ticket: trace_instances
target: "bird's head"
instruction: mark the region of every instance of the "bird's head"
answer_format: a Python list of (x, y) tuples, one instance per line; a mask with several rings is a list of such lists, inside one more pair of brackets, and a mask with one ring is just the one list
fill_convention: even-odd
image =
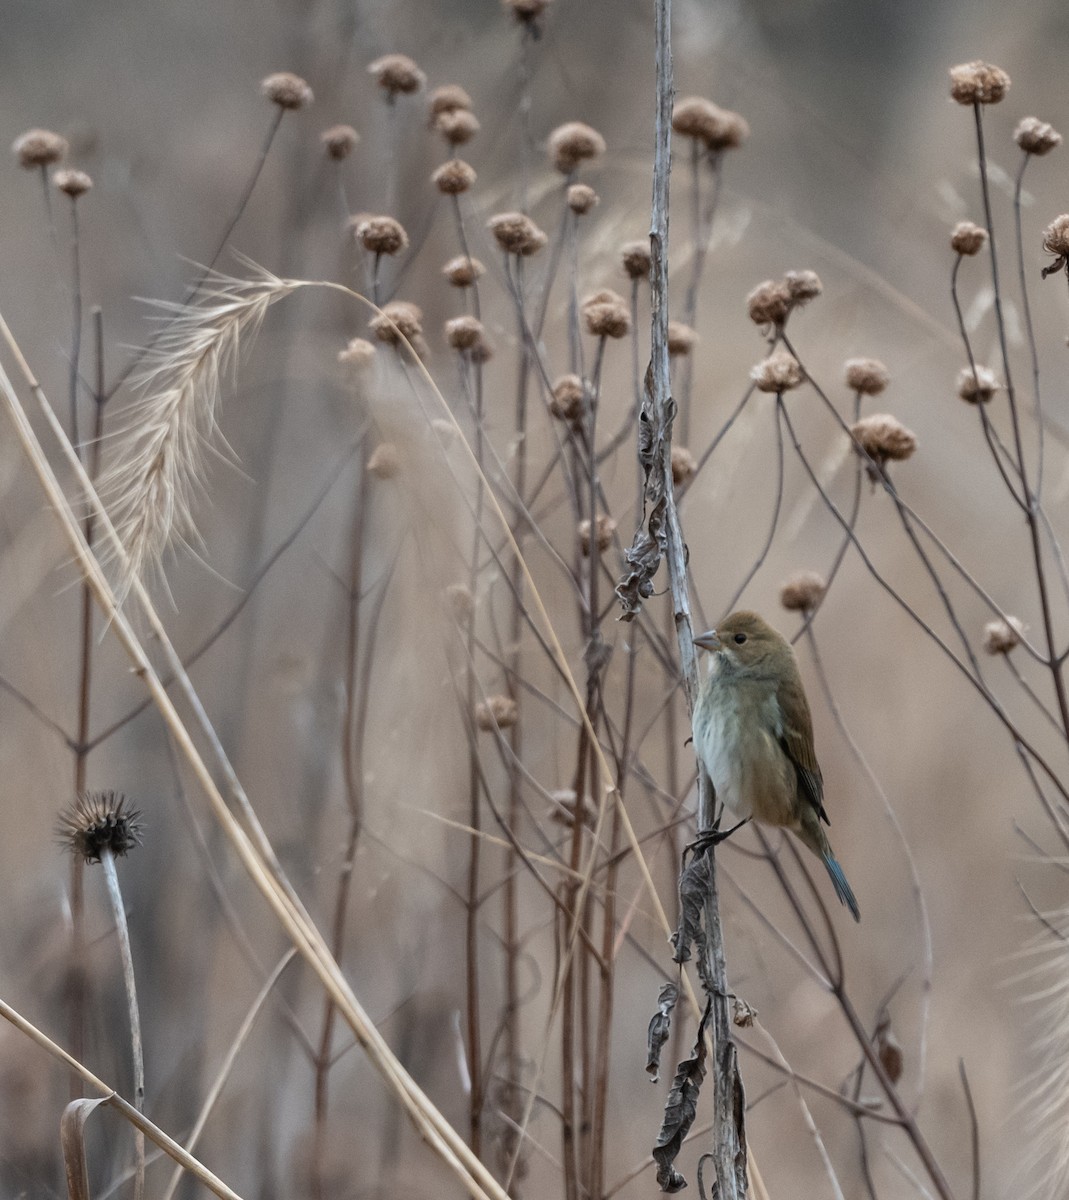
[(714, 654), (722, 669), (749, 671), (779, 670), (785, 654), (790, 658), (791, 650), (785, 639), (756, 613), (749, 611), (738, 611), (725, 618), (715, 629), (695, 637), (695, 645)]

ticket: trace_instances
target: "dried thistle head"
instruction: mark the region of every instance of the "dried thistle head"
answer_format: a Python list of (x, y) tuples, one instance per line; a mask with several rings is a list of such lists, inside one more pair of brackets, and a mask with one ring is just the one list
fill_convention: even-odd
[(587, 331), (593, 336), (619, 338), (626, 336), (630, 329), (630, 312), (627, 304), (620, 295), (609, 289), (602, 289), (587, 297), (582, 303), (581, 312)]
[(61, 843), (76, 856), (82, 858), (87, 864), (100, 862), (106, 852), (121, 858), (142, 842), (141, 812), (127, 805), (124, 795), (110, 791), (83, 792), (64, 811), (59, 818), (58, 831)]
[(426, 76), (411, 57), (401, 54), (394, 53), (382, 56), (371, 63), (367, 69), (391, 101), (399, 94), (413, 94), (421, 90), (426, 82)]
[(977, 254), (986, 242), (988, 235), (986, 229), (970, 221), (961, 221), (956, 224), (951, 235), (951, 246), (959, 255), (968, 256), (973, 256)]
[(53, 176), (52, 181), (57, 190), (65, 194), (74, 200), (91, 190), (93, 182), (90, 176), (81, 170), (68, 168), (57, 171)]
[(401, 461), (397, 446), (393, 442), (383, 441), (377, 445), (367, 461), (367, 469), (370, 474), (379, 479), (391, 479), (399, 473), (401, 466)]
[(552, 393), (548, 406), (552, 415), (559, 420), (573, 424), (580, 420), (584, 412), (585, 390), (582, 379), (576, 374), (566, 374), (557, 379), (553, 386)]
[(965, 367), (959, 373), (957, 383), (957, 393), (960, 398), (971, 404), (988, 403), (1001, 387), (994, 371), (988, 367), (977, 365), (973, 367)]
[(400, 347), (403, 338), (415, 345), (422, 335), (422, 310), (414, 303), (401, 300), (394, 300), (384, 305), (381, 313), (371, 319), (368, 325), (380, 342)]
[(320, 141), (330, 159), (340, 161), (348, 157), (360, 140), (358, 132), (351, 125), (339, 124), (328, 128), (320, 134)]
[(49, 130), (35, 128), (27, 131), (17, 137), (12, 145), (12, 150), (22, 168), (31, 169), (49, 166), (63, 160), (69, 149), (69, 143), (62, 136)]
[(674, 131), (682, 136), (690, 137), (701, 143), (711, 152), (740, 147), (749, 135), (749, 127), (746, 121), (738, 114), (722, 108), (705, 98), (690, 96), (677, 100), (673, 108), (672, 125)]
[[(595, 526), (595, 538), (597, 550), (602, 553), (609, 549), (612, 544), (614, 534), (617, 527), (617, 521), (605, 514), (599, 514), (596, 519)], [(589, 519), (584, 519), (577, 525), (577, 533), (581, 552), (584, 557), (589, 557), (591, 550), (591, 523)]]
[(687, 356), (699, 340), (699, 336), (695, 330), (681, 321), (672, 320), (668, 322), (667, 337), (668, 354), (672, 357)]
[(781, 328), (791, 312), (792, 300), (785, 282), (768, 280), (760, 284), (750, 292), (746, 298), (747, 309), (751, 320), (764, 331), (772, 327)]
[(861, 419), (850, 428), (855, 441), (873, 461), (881, 467), (889, 461), (903, 461), (911, 457), (916, 450), (917, 442), (915, 435), (890, 414), (877, 414)]
[(473, 113), (463, 108), (439, 112), (433, 119), (433, 127), (449, 144), (454, 146), (466, 144), (476, 135), (481, 127), (480, 123)]
[(1024, 624), (1017, 617), (1009, 616), (1005, 620), (997, 619), (985, 624), (983, 634), (983, 648), (990, 655), (1008, 654), (1021, 643), (1025, 630)]
[(441, 193), (448, 195), (459, 195), (469, 190), (474, 184), (477, 178), (475, 170), (467, 163), (457, 157), (440, 165), (432, 174), (432, 181)]
[(1043, 156), (1061, 144), (1062, 136), (1048, 123), (1043, 122), (1035, 117), (1025, 117), (1019, 123), (1014, 133), (1014, 139), (1020, 148), (1030, 155)]
[(872, 358), (851, 358), (844, 363), (844, 378), (848, 387), (859, 394), (874, 396), (884, 392), (890, 381), (889, 369), (879, 360)]
[(1059, 215), (1046, 227), (1043, 237), (1043, 249), (1051, 254), (1062, 257), (1069, 257), (1069, 213)]
[(483, 340), (484, 330), (482, 323), (475, 316), (465, 315), (445, 321), (444, 329), (446, 340), (450, 347), (459, 351), (466, 351), (471, 349)]
[(370, 365), (377, 352), (375, 346), (364, 338), (352, 338), (347, 344), (345, 348), (338, 353), (338, 362), (355, 369), (362, 369)]
[(435, 89), (429, 94), (428, 102), (432, 128), (435, 124), (434, 118), (443, 113), (459, 111), (470, 111), (473, 106), (471, 97), (462, 86), (454, 84), (446, 84)]
[(804, 381), (804, 374), (800, 365), (793, 355), (781, 349), (775, 351), (761, 362), (753, 367), (750, 374), (758, 390), (765, 393), (779, 393), (796, 388)]
[(469, 287), (485, 273), (485, 266), (477, 259), (462, 255), (450, 259), (443, 268), (442, 272), (453, 287), (463, 288)]
[(806, 269), (789, 271), (785, 275), (783, 283), (794, 306), (801, 306), (822, 293), (822, 283), (814, 271)]
[(691, 451), (686, 447), (679, 445), (673, 445), (671, 452), (671, 466), (673, 483), (678, 487), (688, 483), (693, 477), (697, 470), (697, 463)]
[(648, 280), (651, 266), (651, 255), (649, 239), (626, 242), (620, 249), (620, 258), (624, 271), (631, 280)]
[(261, 82), (261, 92), (270, 101), (285, 110), (298, 110), (313, 102), (314, 96), (311, 88), (304, 79), (291, 72), (278, 72), (266, 76)]
[(996, 66), (978, 60), (952, 67), (949, 72), (950, 78), (950, 94), (955, 101), (962, 105), (991, 104), (1000, 102), (1009, 90), (1011, 82), (1008, 73)]
[(791, 575), (780, 587), (780, 603), (787, 611), (797, 611), (807, 614), (818, 607), (827, 590), (827, 584), (823, 577), (814, 571), (801, 571)]
[(504, 212), (492, 216), (488, 222), (488, 227), (504, 252), (527, 258), (536, 253), (546, 245), (548, 240), (547, 236), (529, 216), (519, 212)]
[(507, 696), (498, 694), (491, 696), (475, 705), (474, 716), (475, 723), (478, 729), (485, 732), (514, 727), (518, 721), (518, 706), (515, 700)]
[(383, 255), (394, 255), (406, 249), (409, 243), (407, 234), (400, 222), (391, 216), (362, 214), (350, 219), (349, 224), (354, 236), (368, 252)]
[(585, 184), (577, 183), (569, 186), (566, 195), (566, 201), (570, 210), (577, 215), (584, 215), (595, 207), (599, 202), (599, 196), (593, 188)]
[(606, 143), (601, 134), (590, 126), (582, 122), (572, 121), (559, 126), (551, 132), (547, 145), (549, 158), (556, 170), (568, 176), (584, 162), (599, 158), (606, 151)]

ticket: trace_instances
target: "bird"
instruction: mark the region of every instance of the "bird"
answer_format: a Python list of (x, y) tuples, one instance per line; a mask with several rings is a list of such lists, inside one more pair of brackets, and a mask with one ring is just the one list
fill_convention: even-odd
[(692, 722), (694, 748), (713, 785), (716, 796), (741, 824), (752, 818), (769, 825), (788, 829), (823, 862), (840, 900), (860, 922), (858, 903), (821, 824), (830, 824), (825, 808), (823, 781), (815, 752), (812, 719), (793, 647), (756, 612), (738, 610), (724, 619), (716, 628), (694, 638), (694, 645), (711, 653), (710, 666), (695, 704)]

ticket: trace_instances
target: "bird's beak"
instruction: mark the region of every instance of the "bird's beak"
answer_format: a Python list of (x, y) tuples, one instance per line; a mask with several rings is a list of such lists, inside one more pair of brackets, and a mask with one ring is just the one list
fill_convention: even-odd
[(693, 639), (696, 646), (709, 651), (716, 651), (722, 648), (722, 644), (716, 630), (714, 629), (697, 636)]

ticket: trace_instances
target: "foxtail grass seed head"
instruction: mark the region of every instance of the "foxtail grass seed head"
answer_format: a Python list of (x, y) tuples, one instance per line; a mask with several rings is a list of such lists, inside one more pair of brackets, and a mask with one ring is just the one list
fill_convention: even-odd
[(821, 281), (815, 272), (811, 270), (788, 271), (783, 281), (793, 305), (800, 306), (817, 297), (821, 294), (823, 289)]
[[(596, 519), (595, 528), (595, 536), (597, 548), (600, 553), (604, 553), (612, 544), (613, 536), (617, 527), (617, 522), (606, 514), (599, 514)], [(589, 519), (584, 519), (578, 524), (577, 531), (581, 551), (584, 557), (589, 557), (591, 550), (591, 523)]]
[(382, 480), (391, 479), (399, 473), (401, 465), (399, 452), (396, 445), (392, 442), (384, 441), (377, 446), (370, 456), (367, 463), (367, 470), (375, 477)]
[(606, 143), (601, 134), (590, 126), (582, 122), (574, 121), (563, 124), (551, 132), (547, 146), (549, 157), (556, 170), (567, 176), (577, 169), (582, 163), (595, 160), (605, 153)]
[(473, 316), (467, 315), (447, 320), (444, 328), (446, 340), (450, 347), (459, 351), (467, 351), (476, 346), (483, 338), (484, 331), (482, 323)]
[(957, 381), (957, 395), (970, 404), (989, 403), (1000, 387), (995, 371), (987, 367), (978, 365), (974, 367), (965, 367), (959, 373)]
[(347, 344), (345, 348), (338, 353), (338, 362), (355, 369), (363, 369), (370, 365), (377, 352), (375, 346), (364, 338), (353, 338)]
[(52, 181), (55, 188), (72, 199), (76, 199), (91, 190), (93, 182), (90, 176), (81, 170), (73, 169), (63, 169), (56, 172), (53, 176)]
[(699, 336), (695, 330), (681, 321), (668, 321), (667, 338), (668, 352), (671, 357), (687, 356), (699, 340)]
[(890, 461), (903, 461), (911, 457), (916, 449), (917, 443), (915, 435), (890, 414), (876, 414), (862, 419), (851, 427), (851, 433), (856, 441), (871, 459), (881, 466)]
[(480, 123), (472, 112), (462, 109), (439, 112), (433, 119), (433, 127), (444, 139), (448, 144), (456, 146), (468, 143), (480, 130)]
[(782, 327), (791, 311), (792, 301), (786, 283), (768, 280), (763, 282), (751, 291), (746, 298), (747, 309), (751, 320), (764, 331), (772, 327)]
[(804, 374), (800, 365), (793, 355), (784, 350), (777, 350), (753, 367), (750, 374), (758, 390), (765, 393), (780, 393), (799, 387), (804, 380)]
[(986, 229), (970, 221), (962, 221), (956, 224), (951, 234), (951, 246), (959, 255), (968, 256), (974, 256), (980, 251), (987, 240), (988, 235)]
[(559, 420), (571, 423), (579, 421), (583, 414), (585, 394), (583, 382), (579, 376), (574, 374), (567, 374), (557, 379), (553, 386), (552, 393), (548, 406), (552, 415)]
[(671, 453), (671, 465), (673, 482), (677, 487), (688, 483), (693, 477), (697, 470), (697, 462), (689, 449), (683, 446), (673, 445)]
[(607, 337), (617, 339), (626, 336), (630, 329), (630, 315), (628, 306), (624, 299), (611, 289), (602, 289), (587, 297), (583, 302), (581, 310), (586, 329), (592, 336)]
[(999, 67), (978, 60), (952, 67), (949, 72), (951, 97), (961, 105), (992, 104), (1001, 102), (1012, 84), (1009, 75)]
[(792, 575), (780, 586), (780, 604), (787, 610), (808, 614), (818, 607), (827, 590), (827, 584), (823, 577), (814, 571), (799, 571)]
[(548, 238), (544, 231), (540, 229), (530, 217), (520, 212), (506, 212), (493, 215), (488, 222), (488, 227), (504, 252), (523, 257), (528, 257), (538, 252), (547, 244)]
[(462, 622), (467, 620), (474, 612), (475, 602), (472, 593), (468, 587), (462, 584), (451, 584), (446, 587), (445, 592), (446, 603), (455, 620)]
[(379, 340), (387, 344), (396, 346), (400, 345), (402, 336), (413, 344), (422, 336), (422, 310), (414, 303), (396, 299), (384, 305), (381, 313), (370, 320), (369, 326)]
[(620, 248), (620, 257), (624, 271), (631, 280), (648, 280), (650, 271), (651, 261), (650, 243), (647, 239), (627, 242)]
[(474, 184), (476, 180), (476, 172), (469, 164), (458, 158), (454, 158), (439, 166), (432, 174), (432, 181), (441, 193), (448, 195), (459, 195), (469, 190)]
[(69, 143), (61, 135), (45, 129), (31, 129), (18, 136), (12, 145), (12, 151), (16, 157), (20, 166), (28, 170), (52, 165), (62, 160), (69, 150)]
[(1014, 133), (1014, 139), (1019, 147), (1029, 154), (1043, 157), (1062, 143), (1062, 136), (1048, 123), (1043, 122), (1035, 117), (1025, 117), (1019, 123)]
[(434, 118), (443, 113), (459, 111), (470, 111), (473, 106), (471, 97), (462, 86), (454, 84), (447, 84), (434, 89), (430, 94), (428, 101), (432, 127), (434, 123)]
[(585, 184), (573, 184), (568, 187), (566, 194), (566, 201), (570, 210), (577, 215), (584, 215), (593, 209), (599, 202), (599, 196), (593, 188)]
[(477, 728), (482, 731), (489, 732), (498, 729), (509, 729), (518, 723), (518, 706), (515, 700), (505, 695), (493, 695), (475, 705), (474, 717)]
[(997, 619), (985, 624), (983, 632), (983, 648), (990, 655), (1008, 654), (1021, 643), (1026, 626), (1016, 617), (1010, 616), (1005, 619)]
[(426, 76), (412, 58), (402, 54), (388, 54), (377, 59), (368, 66), (368, 71), (391, 100), (399, 94), (413, 94), (419, 92), (426, 83)]
[(368, 252), (377, 254), (394, 255), (406, 249), (409, 243), (407, 234), (399, 221), (392, 217), (384, 215), (362, 215), (351, 219), (350, 225), (356, 238)]
[(320, 141), (330, 159), (340, 161), (348, 157), (360, 140), (359, 134), (352, 126), (344, 124), (338, 124), (323, 131), (320, 135)]
[(463, 288), (469, 287), (485, 273), (485, 268), (480, 260), (462, 255), (450, 259), (443, 268), (442, 272), (453, 287)]
[(269, 75), (262, 80), (261, 85), (262, 94), (273, 103), (286, 110), (298, 110), (312, 103), (314, 96), (311, 88), (304, 79), (291, 72), (277, 72)]
[(702, 143), (706, 149), (714, 151), (740, 147), (749, 135), (749, 125), (739, 114), (721, 108), (703, 97), (690, 96), (677, 100), (673, 109), (672, 125), (675, 132), (683, 136), (690, 137)]
[(852, 390), (863, 395), (875, 396), (883, 392), (890, 382), (890, 374), (888, 368), (879, 360), (872, 358), (851, 358), (844, 363), (844, 376), (847, 386)]
[(81, 858), (88, 864), (100, 862), (102, 855), (109, 852), (117, 857), (123, 856), (142, 842), (142, 827), (139, 820), (140, 811), (129, 806), (122, 794), (111, 791), (83, 792), (60, 816), (58, 830), (61, 841), (74, 855)]

